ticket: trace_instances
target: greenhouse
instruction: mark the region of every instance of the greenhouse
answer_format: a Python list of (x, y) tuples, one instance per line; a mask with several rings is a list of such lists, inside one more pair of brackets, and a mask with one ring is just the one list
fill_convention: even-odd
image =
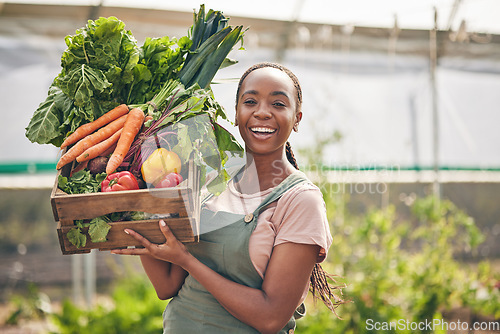
[[(297, 133), (291, 134), (290, 143), (301, 169), (316, 183), (324, 195), (333, 241), (324, 268), (340, 277), (338, 283), (347, 284), (343, 294), (353, 302), (336, 309), (344, 321), (325, 311), (321, 303), (308, 305), (308, 316), (297, 322), (297, 333), (370, 333), (367, 323), (389, 324), (405, 318), (407, 325), (427, 320), (455, 325), (458, 320), (471, 326), (475, 323), (488, 324), (489, 329), (479, 328), (474, 333), (500, 333), (500, 132), (495, 128), (500, 122), (500, 5), (494, 0), (461, 0), (405, 2), (389, 1), (258, 1), (247, 4), (231, 1), (205, 1), (206, 8), (223, 11), (232, 26), (243, 25), (244, 39), (228, 55), (238, 63), (218, 71), (210, 87), (229, 118), (220, 122), (241, 144), (242, 138), (234, 124), (237, 81), (249, 66), (262, 61), (279, 62), (291, 69), (299, 79), (303, 94), (302, 117)], [(26, 136), (26, 128), (38, 107), (47, 97), (49, 87), (61, 70), (61, 56), (67, 46), (64, 39), (91, 20), (113, 16), (123, 21), (140, 45), (149, 37), (185, 37), (201, 2), (141, 1), (6, 1), (0, 4), (0, 98), (8, 103), (0, 147), (0, 188), (2, 217), (0, 283), (2, 287), (0, 331), (30, 330), (34, 333), (70, 330), (70, 312), (60, 306), (68, 296), (72, 307), (96, 327), (80, 328), (82, 332), (106, 332), (95, 309), (119, 310), (108, 305), (133, 302), (133, 298), (155, 299), (124, 332), (133, 332), (148, 322), (152, 333), (161, 329), (161, 314), (166, 303), (159, 304), (137, 261), (96, 250), (86, 254), (62, 256), (50, 200), (61, 150), (54, 145), (33, 143)], [(119, 289), (127, 289), (127, 274), (139, 287), (127, 298)], [(408, 326), (400, 326), (393, 333), (405, 333)], [(443, 333), (435, 328), (428, 332)]]

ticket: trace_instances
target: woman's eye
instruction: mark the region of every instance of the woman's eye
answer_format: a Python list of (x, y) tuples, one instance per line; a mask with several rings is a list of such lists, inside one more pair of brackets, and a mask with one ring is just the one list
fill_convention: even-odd
[(286, 105), (284, 103), (280, 102), (274, 102), (273, 105), (277, 107), (285, 107)]
[(247, 100), (242, 103), (248, 105), (253, 105), (257, 103), (253, 100)]

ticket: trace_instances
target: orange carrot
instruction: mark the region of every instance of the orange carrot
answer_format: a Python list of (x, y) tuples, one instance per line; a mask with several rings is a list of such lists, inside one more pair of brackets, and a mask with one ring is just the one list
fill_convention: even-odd
[(90, 147), (99, 143), (113, 135), (116, 132), (123, 127), (125, 122), (127, 118), (127, 115), (124, 115), (119, 118), (113, 121), (109, 124), (101, 128), (97, 131), (87, 136), (79, 141), (64, 154), (59, 160), (56, 166), (57, 169), (59, 169), (65, 165), (73, 161)]
[(62, 149), (69, 145), (70, 145), (85, 137), (98, 129), (120, 117), (128, 113), (129, 109), (126, 104), (122, 104), (109, 111), (102, 116), (92, 122), (88, 123), (82, 125), (78, 128), (69, 136), (65, 140), (62, 144), (60, 148)]
[(92, 146), (86, 150), (76, 158), (76, 162), (81, 162), (90, 160), (100, 155), (107, 150), (117, 142), (122, 132), (123, 128), (121, 128), (110, 137), (104, 140), (97, 144)]
[(104, 157), (108, 156), (113, 153), (116, 147), (116, 141), (114, 144), (110, 146), (107, 150), (103, 151), (99, 156), (104, 156)]
[(145, 118), (145, 114), (141, 109), (137, 108), (132, 108), (128, 114), (123, 129), (122, 133), (117, 143), (116, 149), (115, 149), (108, 162), (106, 169), (106, 173), (110, 174), (116, 170), (120, 165), (128, 152), (136, 136), (139, 132), (143, 124)]

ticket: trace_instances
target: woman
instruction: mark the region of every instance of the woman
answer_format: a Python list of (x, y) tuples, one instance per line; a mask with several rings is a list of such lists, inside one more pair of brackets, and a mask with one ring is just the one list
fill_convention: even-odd
[(204, 202), (201, 218), (200, 243), (185, 246), (175, 238), (164, 222), (160, 220), (160, 227), (166, 238), (165, 244), (152, 244), (134, 231), (125, 231), (142, 243), (146, 248), (115, 250), (116, 254), (140, 255), (143, 266), (160, 299), (172, 298), (164, 312), (164, 333), (293, 333), (296, 318), (304, 311), (302, 303), (310, 287), (313, 292), (317, 292), (332, 311), (338, 303), (331, 300), (334, 296), (326, 281), (326, 277), (319, 264), (325, 257), (332, 240), (321, 193), (296, 167), (288, 142), (292, 130), (297, 131), (301, 117), (302, 94), (298, 79), (286, 67), (271, 63), (260, 63), (249, 68), (240, 79), (236, 100), (236, 124), (245, 143), (246, 164), (229, 183), (225, 192)]

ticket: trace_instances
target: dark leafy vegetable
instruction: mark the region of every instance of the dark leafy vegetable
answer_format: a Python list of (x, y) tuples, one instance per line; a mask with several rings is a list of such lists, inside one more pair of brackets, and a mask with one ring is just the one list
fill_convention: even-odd
[(167, 36), (159, 38), (148, 38), (140, 48), (131, 32), (125, 29), (125, 24), (115, 17), (101, 18), (94, 21), (89, 20), (86, 26), (77, 30), (75, 35), (65, 36), (67, 47), (61, 58), (61, 71), (52, 83), (47, 97), (34, 114), (26, 130), (26, 135), (29, 140), (41, 144), (52, 144), (59, 147), (66, 136), (76, 130), (80, 125), (93, 121), (119, 104), (141, 104), (148, 101), (159, 92), (165, 82), (176, 75), (184, 61), (184, 57), (191, 45), (191, 40), (187, 37), (183, 37), (178, 40)]
[(70, 98), (63, 93), (61, 89), (56, 86), (52, 86), (49, 90), (47, 99), (42, 103), (40, 105), (32, 117), (26, 131), (27, 138), (34, 142), (41, 144), (51, 144), (58, 147), (61, 145), (65, 137), (65, 132), (61, 131), (61, 128), (70, 123), (75, 118), (73, 102)]
[(184, 57), (192, 43), (188, 37), (184, 37), (177, 39), (166, 36), (158, 38), (147, 38), (140, 50), (141, 52), (139, 61), (134, 70), (134, 79), (127, 87), (126, 103), (142, 104), (152, 100), (154, 96), (158, 94), (165, 82), (176, 78), (177, 74), (184, 62)]
[(78, 248), (85, 247), (86, 243), (86, 237), (84, 233), (83, 235), (81, 228), (79, 227), (75, 227), (68, 231), (66, 235), (68, 239), (68, 241), (74, 245)]
[(58, 181), (58, 187), (62, 190), (68, 194), (72, 194), (91, 193), (98, 192), (101, 186), (101, 182), (106, 178), (106, 174), (104, 173), (92, 175), (89, 170), (84, 169), (75, 173), (69, 177), (65, 177), (59, 174)]
[(27, 128), (26, 135), (29, 140), (41, 144), (52, 144), (58, 147), (67, 135), (77, 129), (80, 125), (93, 121), (119, 104), (126, 102), (127, 91), (125, 87), (134, 80), (134, 69), (139, 62), (140, 50), (130, 31), (125, 30), (125, 24), (113, 16), (108, 18), (100, 18), (94, 21), (89, 20), (86, 26), (77, 30), (75, 35), (66, 36), (65, 40), (67, 48), (63, 53), (61, 59), (61, 71), (52, 83), (47, 97), (34, 114)]
[[(67, 47), (61, 58), (61, 71), (52, 83), (46, 100), (40, 104), (26, 129), (26, 135), (29, 140), (41, 144), (51, 144), (59, 147), (66, 136), (70, 134), (83, 124), (93, 121), (119, 104), (142, 105), (162, 96), (166, 83), (174, 79), (181, 81), (186, 88), (196, 84), (206, 89), (220, 67), (235, 63), (226, 56), (243, 35), (241, 26), (234, 28), (227, 25), (227, 20), (221, 12), (210, 10), (206, 15), (203, 4), (194, 16), (194, 21), (189, 31), (189, 35), (177, 39), (166, 36), (158, 38), (147, 38), (140, 48), (132, 33), (125, 29), (125, 24), (115, 17), (106, 18), (102, 17), (94, 21), (89, 20), (86, 26), (76, 31), (75, 35), (66, 36), (65, 40)], [(147, 108), (150, 115), (163, 109), (156, 103)]]
[(108, 223), (108, 219), (106, 219), (103, 217), (98, 217), (93, 219), (92, 219), (89, 224), (89, 229), (88, 233), (91, 238), (92, 242), (102, 242), (106, 241), (106, 237), (111, 227)]

